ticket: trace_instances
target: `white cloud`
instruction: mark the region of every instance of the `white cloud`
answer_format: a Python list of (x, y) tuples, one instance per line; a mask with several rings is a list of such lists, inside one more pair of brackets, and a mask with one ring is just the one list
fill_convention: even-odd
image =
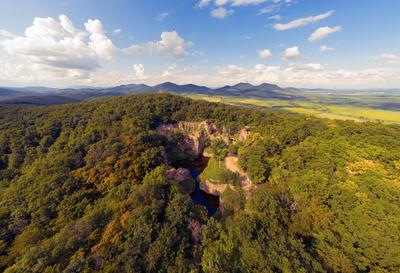
[(268, 0), (215, 0), (215, 4), (218, 6), (220, 6), (224, 5), (229, 4), (233, 6), (240, 6), (257, 5), (265, 2)]
[(279, 67), (273, 66), (267, 66), (262, 64), (258, 64), (253, 67), (249, 69), (245, 67), (234, 65), (229, 65), (217, 68), (218, 79), (214, 81), (222, 83), (220, 85), (233, 84), (240, 82), (250, 82), (258, 84), (266, 82), (270, 82), (275, 83), (279, 81)]
[(282, 31), (283, 31), (304, 26), (315, 23), (327, 18), (333, 14), (334, 12), (335, 11), (331, 10), (327, 12), (316, 16), (312, 16), (303, 18), (300, 18), (284, 24), (276, 24), (273, 26), (275, 30)]
[(255, 65), (252, 71), (250, 71), (252, 75), (252, 77), (254, 77), (255, 82), (259, 84), (268, 82), (277, 83), (280, 81), (280, 77), (281, 77), (279, 72), (280, 68), (276, 66), (267, 66), (262, 64), (258, 64), (256, 65)]
[(143, 64), (134, 64), (133, 66), (135, 73), (136, 78), (141, 80), (145, 78), (145, 70)]
[(283, 59), (287, 60), (296, 59), (300, 57), (301, 55), (299, 48), (296, 46), (288, 48), (287, 48), (282, 55)]
[(163, 12), (161, 13), (157, 16), (157, 20), (161, 22), (162, 21), (167, 18), (170, 14), (167, 12)]
[(240, 82), (248, 82), (253, 84), (270, 83), (274, 83), (283, 86), (308, 87), (345, 88), (362, 88), (379, 87), (383, 84), (393, 86), (398, 86), (400, 74), (400, 70), (381, 68), (354, 70), (347, 70), (343, 69), (337, 70), (329, 70), (322, 65), (317, 63), (291, 63), (285, 68), (274, 66), (267, 66), (259, 64), (249, 68), (235, 65), (230, 65), (217, 68), (217, 78), (212, 79), (212, 83), (219, 82), (223, 85), (228, 84), (234, 84)]
[(219, 75), (223, 77), (227, 77), (229, 78), (233, 77), (236, 79), (243, 79), (241, 78), (245, 77), (246, 73), (245, 69), (236, 65), (228, 65), (226, 66), (217, 68)]
[[(388, 68), (376, 68), (356, 70), (341, 69), (337, 70), (331, 70), (321, 64), (315, 63), (289, 63), (286, 67), (268, 66), (260, 63), (250, 67), (240, 66), (232, 64), (220, 67), (197, 66), (180, 67), (175, 64), (169, 65), (167, 69), (160, 74), (145, 75), (144, 68), (139, 64), (130, 71), (124, 72), (99, 72), (83, 77), (80, 71), (65, 70), (51, 71), (44, 73), (42, 68), (38, 68), (36, 64), (28, 66), (4, 61), (0, 57), (0, 81), (4, 84), (29, 84), (46, 83), (53, 86), (64, 86), (68, 84), (88, 84), (98, 86), (108, 86), (133, 83), (144, 83), (153, 85), (166, 81), (171, 81), (181, 85), (190, 83), (214, 87), (241, 82), (248, 82), (253, 84), (274, 83), (283, 86), (327, 88), (353, 88), (398, 87), (400, 83), (400, 69)], [(75, 81), (65, 81), (66, 77)]]
[(379, 62), (384, 62), (390, 64), (400, 64), (400, 57), (394, 54), (390, 54), (387, 53), (376, 56), (372, 56), (368, 59)]
[(236, 6), (240, 6), (257, 5), (268, 1), (276, 3), (280, 2), (280, 0), (279, 1), (273, 0), (274, 1), (266, 0), (200, 0), (198, 4), (198, 7), (203, 8), (211, 4), (212, 3), (214, 3), (215, 6), (222, 6), (227, 5)]
[(268, 20), (280, 20), (282, 18), (281, 15), (278, 14), (268, 17)]
[(117, 35), (122, 33), (123, 31), (123, 29), (119, 28), (113, 30), (113, 34)]
[(319, 28), (315, 31), (309, 36), (308, 41), (313, 42), (320, 40), (324, 38), (325, 38), (331, 34), (338, 32), (339, 32), (342, 30), (341, 26), (337, 26), (332, 28), (330, 27), (323, 27)]
[(90, 74), (88, 71), (77, 69), (67, 69), (52, 67), (45, 65), (29, 63), (23, 62), (25, 63), (15, 62), (16, 61), (11, 62), (0, 58), (0, 82), (5, 85), (10, 84), (15, 84), (19, 85), (24, 84), (37, 84), (37, 83), (54, 85), (55, 84), (59, 86), (64, 86), (72, 81), (79, 81), (90, 78)]
[(222, 19), (226, 17), (228, 15), (233, 14), (234, 11), (232, 10), (227, 10), (227, 9), (223, 7), (219, 7), (219, 8), (214, 9), (211, 11), (211, 15), (216, 18)]
[(16, 37), (17, 36), (7, 31), (3, 30), (0, 29), (0, 41), (4, 39), (11, 39)]
[(258, 56), (263, 59), (266, 59), (272, 56), (272, 54), (270, 50), (266, 49), (263, 49), (258, 51)]
[(272, 13), (275, 9), (275, 6), (269, 6), (259, 9), (256, 15), (260, 15)]
[(71, 20), (66, 15), (61, 15), (58, 21), (50, 17), (44, 18), (35, 18), (32, 25), (25, 30), (24, 36), (8, 35), (1, 35), (0, 42), (7, 53), (20, 57), (29, 63), (35, 65), (36, 69), (42, 68), (48, 72), (51, 70), (57, 75), (64, 74), (73, 78), (80, 77), (84, 77), (88, 75), (87, 71), (92, 71), (99, 68), (98, 60), (103, 59), (107, 60), (111, 59), (116, 49), (112, 42), (106, 35), (103, 29), (102, 23), (98, 20), (88, 20), (85, 24), (86, 31), (81, 31), (75, 28)]
[(184, 58), (189, 54), (187, 50), (193, 46), (193, 44), (184, 40), (175, 30), (171, 32), (162, 32), (160, 41), (150, 42), (138, 45), (134, 45), (122, 50), (125, 52), (131, 54), (147, 52), (150, 54), (153, 54), (161, 56), (170, 56), (176, 58)]
[(161, 77), (166, 78), (164, 77), (168, 77), (176, 73), (176, 72), (178, 68), (177, 64), (174, 63), (174, 64), (169, 65), (166, 70), (162, 73)]
[(320, 52), (326, 52), (334, 50), (335, 49), (326, 45), (321, 45), (320, 48)]
[(286, 71), (292, 72), (307, 71), (320, 71), (324, 69), (324, 66), (318, 63), (290, 63), (287, 68)]
[(211, 0), (201, 0), (198, 5), (201, 9), (202, 8), (207, 6), (213, 1)]
[[(101, 58), (107, 59), (111, 59), (114, 52), (115, 48), (112, 42), (105, 34), (102, 24), (100, 20), (93, 20), (89, 19), (87, 23), (84, 24), (86, 29), (90, 34), (90, 40), (88, 46)], [(73, 31), (73, 26), (69, 19), (65, 16), (69, 23), (71, 23), (71, 31)]]

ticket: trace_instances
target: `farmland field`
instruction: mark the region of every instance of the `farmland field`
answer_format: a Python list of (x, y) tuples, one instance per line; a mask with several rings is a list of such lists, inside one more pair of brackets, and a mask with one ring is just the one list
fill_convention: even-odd
[(200, 99), (212, 102), (217, 102), (234, 105), (239, 105), (266, 108), (272, 108), (290, 112), (314, 116), (322, 118), (342, 120), (367, 121), (377, 121), (385, 123), (400, 123), (400, 111), (392, 110), (378, 109), (362, 106), (356, 106), (348, 104), (325, 104), (318, 101), (301, 101), (269, 100), (250, 98), (229, 97), (197, 95), (187, 95), (194, 99)]

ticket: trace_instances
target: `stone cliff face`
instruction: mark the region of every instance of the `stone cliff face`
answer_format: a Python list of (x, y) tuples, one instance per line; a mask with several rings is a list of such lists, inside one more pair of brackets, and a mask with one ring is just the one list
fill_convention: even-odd
[[(218, 126), (206, 121), (201, 122), (180, 122), (176, 124), (166, 124), (160, 125), (157, 129), (158, 132), (164, 133), (168, 134), (176, 132), (183, 134), (183, 138), (178, 144), (179, 148), (184, 151), (189, 149), (193, 151), (196, 155), (203, 155), (204, 151), (212, 139), (220, 139), (224, 140), (228, 144), (247, 137), (247, 131), (242, 133), (243, 129), (239, 134), (233, 130), (228, 130), (223, 126)], [(207, 154), (203, 156), (211, 156)]]
[(221, 196), (224, 191), (225, 191), (227, 187), (230, 187), (233, 191), (234, 189), (235, 188), (231, 185), (227, 184), (214, 183), (211, 181), (207, 180), (199, 183), (201, 184), (199, 184), (201, 190), (209, 194), (211, 194), (217, 196)]

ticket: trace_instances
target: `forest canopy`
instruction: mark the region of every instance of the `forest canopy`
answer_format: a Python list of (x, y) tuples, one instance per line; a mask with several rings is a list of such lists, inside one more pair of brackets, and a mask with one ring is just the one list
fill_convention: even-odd
[[(152, 94), (103, 99), (80, 103), (44, 107), (0, 105), (0, 271), (11, 272), (394, 272), (400, 271), (400, 126), (327, 120), (273, 111), (244, 108), (193, 100), (168, 94)], [(155, 130), (160, 124), (175, 124), (182, 121), (207, 121), (235, 132), (248, 127), (250, 136), (229, 149), (239, 156), (239, 163), (258, 187), (245, 202), (230, 191), (225, 194), (233, 213), (209, 217), (204, 206), (197, 205), (164, 173), (169, 164), (165, 159), (171, 147), (176, 147), (180, 138), (167, 136)], [(211, 148), (226, 156), (228, 149), (220, 149), (218, 144)], [(219, 159), (213, 159), (213, 168), (217, 169)], [(236, 210), (235, 201), (241, 202)]]

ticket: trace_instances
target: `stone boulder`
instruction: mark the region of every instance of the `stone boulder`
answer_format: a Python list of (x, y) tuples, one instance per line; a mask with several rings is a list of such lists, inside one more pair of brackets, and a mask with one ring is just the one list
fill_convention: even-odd
[(166, 178), (174, 181), (181, 185), (185, 193), (190, 194), (194, 192), (195, 190), (196, 185), (195, 181), (191, 175), (189, 170), (185, 168), (180, 168), (174, 169), (176, 168), (171, 168), (166, 171)]

